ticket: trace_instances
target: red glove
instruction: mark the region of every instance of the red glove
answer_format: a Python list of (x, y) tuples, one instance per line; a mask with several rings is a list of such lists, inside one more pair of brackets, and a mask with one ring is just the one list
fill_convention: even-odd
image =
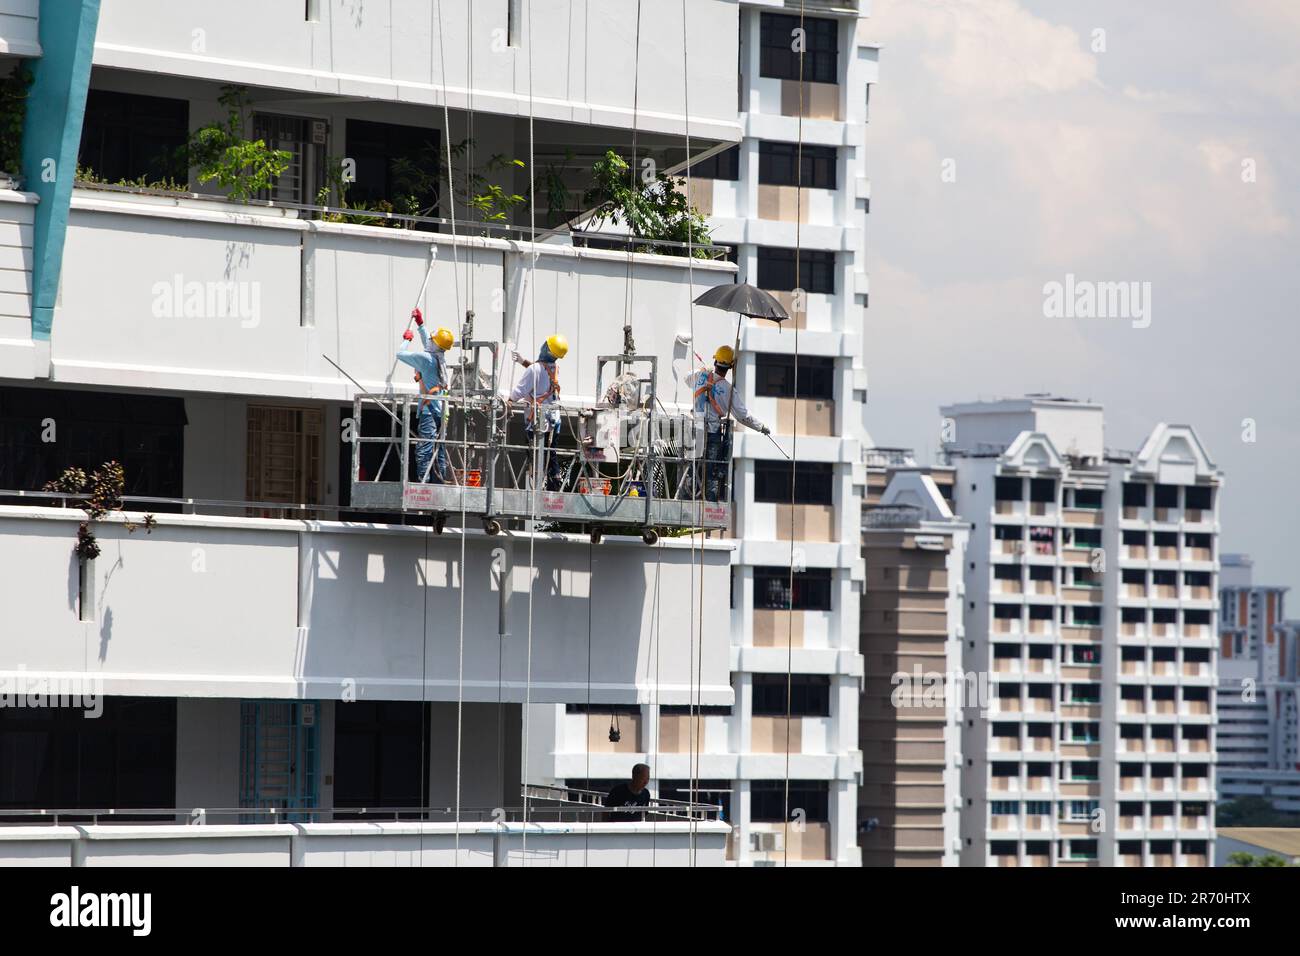
[(404, 332), (402, 338), (406, 341), (413, 341), (414, 335), (409, 329)]
[(417, 326), (422, 326), (424, 320), (420, 310), (418, 307), (413, 310), (411, 314), (414, 321)]

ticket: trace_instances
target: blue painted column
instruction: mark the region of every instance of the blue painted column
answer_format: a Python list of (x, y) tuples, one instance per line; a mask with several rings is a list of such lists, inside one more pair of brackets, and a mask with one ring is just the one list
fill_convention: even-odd
[(48, 342), (50, 338), (92, 62), (94, 44), (101, 0), (40, 0), (39, 35), (43, 56), (30, 64), (34, 78), (26, 108), (23, 133), (22, 170), (26, 189), (38, 195), (33, 232), (33, 277), (32, 340)]

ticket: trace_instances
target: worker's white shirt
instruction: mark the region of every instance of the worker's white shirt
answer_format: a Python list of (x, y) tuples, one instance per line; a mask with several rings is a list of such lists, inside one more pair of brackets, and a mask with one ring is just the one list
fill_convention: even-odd
[(709, 368), (698, 368), (686, 376), (686, 383), (692, 394), (692, 406), (695, 414), (703, 416), (707, 431), (714, 432), (719, 430), (721, 422), (729, 409), (732, 416), (752, 429), (761, 430), (763, 424), (752, 416), (739, 395), (735, 394), (730, 382), (726, 379), (716, 375)]
[(534, 361), (523, 373), (510, 394), (510, 401), (532, 404), (534, 400), (546, 409), (542, 414), (553, 426), (559, 424), (559, 410), (555, 407), (559, 402), (558, 370), (553, 371), (556, 377), (556, 386), (552, 388), (552, 379), (544, 363)]

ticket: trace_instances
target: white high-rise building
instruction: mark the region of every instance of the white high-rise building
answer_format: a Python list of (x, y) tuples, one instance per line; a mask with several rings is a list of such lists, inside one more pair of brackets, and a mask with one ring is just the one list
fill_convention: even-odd
[[(664, 501), (657, 544), (624, 533), (660, 472), (607, 478), (621, 521), (597, 544), (598, 520), (574, 520), (580, 486), (553, 493), (511, 486), (506, 463), (481, 454), (522, 436), (524, 408), (490, 404), (521, 375), (510, 346), (532, 358), (550, 335), (569, 340), (559, 367), (569, 456), (580, 411), (598, 404), (630, 327), (643, 374), (653, 358), (658, 390), (638, 411), (679, 417), (688, 406), (676, 373), (692, 359), (680, 338), (700, 292), (741, 277), (783, 289), (794, 236), (786, 188), (762, 185), (763, 142), (794, 143), (789, 57), (761, 25), (786, 9), (716, 0), (644, 5), (634, 0), (402, 0), (365, 4), (174, 0), (3, 0), (0, 10), (0, 69), (31, 57), (33, 74), (17, 186), (0, 192), (0, 589), (0, 676), (7, 706), (0, 708), (0, 811), (163, 808), (146, 830), (0, 827), (0, 857), (93, 864), (219, 857), (228, 862), (471, 863), (711, 863), (722, 864), (732, 828), (713, 819), (589, 822), (570, 796), (539, 785), (568, 778), (628, 777), (631, 759), (583, 768), (547, 739), (572, 728), (564, 708), (656, 710), (654, 735), (636, 751), (674, 751), (655, 767), (658, 796), (688, 796), (683, 781), (708, 777), (742, 829), (732, 848), (751, 860), (750, 829), (770, 828), (786, 728), (770, 713), (775, 675), (786, 673), (783, 611), (747, 609), (776, 602), (793, 519), (807, 565), (795, 590), (797, 700), (791, 800), (803, 813), (793, 856), (852, 863), (856, 716), (857, 448), (861, 435), (863, 128), (875, 51), (861, 45), (856, 12), (812, 3), (805, 129), (813, 171), (806, 192), (802, 397), (785, 393), (792, 331), (747, 326), (739, 375), (752, 408), (802, 461), (794, 514), (781, 501), (781, 454), (760, 434), (738, 435), (734, 513)], [(630, 254), (618, 239), (536, 234), (569, 218), (606, 149), (669, 167), (685, 161), (688, 135), (692, 157), (740, 145), (747, 184), (731, 217), (716, 189), (717, 239), (739, 245), (739, 264), (666, 246)], [(450, 399), (453, 484), (419, 485), (400, 465), (419, 453), (386, 414), (421, 414), (411, 370), (395, 360), (413, 305), (457, 338), (449, 360), (491, 363), (465, 336), (497, 348), (497, 397), (480, 376), (458, 375)], [(78, 501), (40, 490), (71, 466), (92, 470), (115, 458), (124, 467), (126, 500), (81, 533)], [(176, 156), (201, 126), (215, 143), (281, 150), (286, 169), (269, 186), (213, 156), (211, 182)], [(499, 442), (456, 430), (461, 385), (510, 423)], [(733, 341), (735, 316), (697, 307), (694, 349)], [(686, 757), (687, 708), (703, 707), (705, 752), (693, 773)], [(438, 522), (402, 510), (446, 493), (458, 501)], [(734, 521), (735, 537), (673, 537), (669, 530)], [(527, 798), (535, 827), (513, 827)]]
[[(633, 705), (615, 713), (606, 707), (551, 709), (551, 738), (541, 744), (553, 754), (555, 779), (608, 781), (624, 775), (633, 760), (647, 760), (661, 783), (678, 794), (692, 786), (722, 803), (736, 830), (727, 855), (739, 864), (859, 864), (856, 831), (857, 795), (862, 766), (857, 737), (862, 658), (858, 650), (859, 604), (864, 575), (859, 528), (865, 477), (861, 449), (870, 445), (863, 423), (867, 383), (863, 360), (863, 323), (868, 291), (864, 230), (871, 192), (864, 145), (869, 95), (877, 76), (878, 49), (867, 40), (867, 2), (743, 2), (739, 4), (740, 143), (693, 168), (689, 194), (711, 222), (713, 241), (734, 247), (740, 278), (777, 295), (794, 318), (779, 329), (774, 322), (747, 320), (740, 332), (739, 388), (751, 412), (771, 427), (776, 443), (753, 431), (738, 430), (735, 443), (735, 541), (729, 634), (734, 705), (704, 708), (699, 718), (688, 708)], [(680, 353), (687, 362), (705, 363), (719, 345), (732, 345), (736, 332), (705, 334), (698, 329)], [(802, 66), (794, 41), (804, 7)], [(677, 313), (677, 332), (690, 339), (688, 315)], [(797, 455), (793, 489), (788, 455)], [(707, 597), (720, 606), (725, 589)], [(787, 673), (792, 690), (787, 721)], [(796, 825), (785, 826), (787, 808)]]
[(1300, 648), (1300, 622), (1285, 620), (1286, 587), (1255, 584), (1252, 579), (1253, 562), (1246, 555), (1227, 555), (1224, 562), (1231, 574), (1225, 573), (1221, 593), (1221, 651), (1217, 697), (1219, 717), (1218, 734), (1219, 789), (1223, 800), (1263, 796), (1279, 810), (1300, 813), (1300, 685), (1296, 658)]
[(1134, 453), (1106, 450), (1101, 406), (1045, 396), (945, 407), (946, 454), (954, 470), (954, 511), (972, 525), (966, 563), (965, 668), (989, 673), (993, 686), (987, 706), (968, 707), (963, 737), (962, 865), (1206, 865), (1213, 860), (1214, 760), (1220, 474), (1191, 426), (1160, 424)]

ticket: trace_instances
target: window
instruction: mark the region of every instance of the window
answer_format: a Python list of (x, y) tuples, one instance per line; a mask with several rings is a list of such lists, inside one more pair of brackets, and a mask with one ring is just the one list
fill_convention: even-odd
[(1020, 564), (997, 564), (993, 566), (995, 579), (1000, 580), (1012, 580), (1019, 581), (1021, 576)]
[(794, 573), (793, 595), (790, 590), (790, 573), (787, 567), (766, 566), (754, 568), (754, 609), (832, 610), (831, 590), (831, 568), (818, 568)]
[(991, 814), (997, 816), (1015, 816), (1019, 814), (1019, 803), (1012, 801), (991, 801), (990, 806)]
[(1142, 531), (1128, 530), (1122, 531), (1122, 542), (1125, 546), (1134, 547), (1144, 547), (1146, 544), (1146, 533)]
[(1021, 606), (1018, 604), (994, 604), (993, 609), (995, 619), (1019, 619)]
[(1076, 626), (1099, 626), (1101, 623), (1101, 607), (1072, 606), (1073, 616), (1073, 624)]
[(1095, 528), (1076, 528), (1072, 530), (1072, 546), (1078, 548), (1097, 548), (1101, 546), (1101, 540), (1102, 534), (1101, 529)]
[(995, 480), (995, 499), (1001, 501), (1018, 501), (1023, 499), (1023, 481), (1020, 477), (998, 476)]
[(736, 145), (724, 150), (694, 164), (690, 168), (691, 178), (711, 179), (731, 181), (739, 181), (740, 147)]
[(103, 712), (90, 720), (91, 711), (80, 707), (0, 708), (0, 809), (57, 808), (163, 808), (175, 806), (176, 740), (176, 703), (175, 699), (102, 696)]
[(185, 100), (92, 89), (88, 92), (78, 159), (78, 163), (110, 182), (143, 178), (148, 182), (171, 178), (186, 187), (189, 175), (185, 160), (177, 156), (187, 142), (189, 133), (189, 103)]
[(1188, 486), (1185, 490), (1185, 505), (1190, 510), (1211, 510), (1213, 497), (1212, 489), (1207, 486)]
[(797, 381), (794, 355), (771, 353), (757, 353), (756, 358), (756, 371), (755, 394), (760, 397), (792, 397), (830, 402), (834, 396), (834, 358), (819, 356), (799, 356)]
[(1132, 483), (1126, 482), (1123, 486), (1123, 505), (1126, 507), (1144, 507), (1147, 503), (1148, 485), (1144, 483)]
[(1020, 526), (1012, 525), (996, 525), (994, 530), (995, 540), (1023, 540), (1023, 530)]
[(759, 183), (764, 185), (793, 186), (833, 190), (837, 188), (837, 152), (834, 146), (812, 146), (805, 144), (800, 154), (799, 144), (793, 143), (761, 141), (759, 147)]
[(1038, 503), (1051, 503), (1055, 501), (1056, 491), (1056, 482), (1052, 479), (1032, 478), (1030, 482), (1030, 501)]
[(758, 286), (767, 291), (790, 291), (802, 287), (806, 293), (835, 294), (835, 267), (836, 259), (834, 251), (804, 249), (799, 257), (798, 276), (795, 267), (795, 250), (791, 248), (759, 246), (758, 251)]
[(1101, 704), (1101, 688), (1094, 684), (1070, 684), (1070, 704)]
[[(826, 462), (795, 462), (793, 468), (794, 504), (833, 505), (833, 464)], [(792, 469), (790, 464), (784, 461), (764, 459), (755, 461), (754, 472), (754, 501), (764, 503), (790, 504)]]
[(1176, 508), (1178, 505), (1178, 486), (1174, 485), (1157, 484), (1155, 487), (1154, 503), (1157, 508)]
[(356, 701), (337, 705), (335, 709), (334, 771), (335, 775), (334, 806), (342, 808), (389, 807), (421, 807), (427, 804), (427, 782), (422, 774), (424, 741), (428, 739), (428, 708), (417, 701)]
[[(0, 488), (38, 490), (69, 467), (80, 467), (89, 472), (113, 459), (123, 464), (126, 495), (181, 498), (186, 418), (184, 399), (87, 391), (59, 391), (35, 388), (0, 388)], [(42, 441), (42, 421), (49, 417), (57, 422), (57, 441)], [(148, 510), (165, 510), (162, 506), (150, 505)]]
[(1033, 816), (1049, 816), (1051, 813), (1051, 805), (1050, 801), (1026, 801), (1026, 814)]
[(1085, 489), (1081, 488), (1074, 491), (1074, 507), (1081, 509), (1086, 509), (1097, 510), (1102, 508), (1103, 502), (1103, 492), (1098, 489)]
[(1029, 574), (1030, 580), (1052, 582), (1054, 578), (1055, 569), (1051, 566), (1039, 565), (1029, 565)]
[[(828, 821), (828, 783), (823, 780), (790, 780), (788, 805), (791, 816), (802, 809), (805, 822), (824, 823)], [(782, 780), (753, 780), (750, 785), (751, 807), (750, 822), (784, 822), (786, 818), (786, 782)]]
[[(712, 716), (732, 716), (732, 706), (726, 705), (660, 705), (660, 716), (692, 716), (699, 715), (703, 717)], [(639, 713), (640, 707), (634, 705)]]
[[(796, 717), (830, 717), (830, 678), (823, 675), (797, 675), (790, 675), (790, 715)], [(785, 716), (787, 712), (786, 700), (787, 676), (783, 674), (755, 674), (753, 678), (753, 696), (752, 713), (756, 716)]]
[(1070, 818), (1074, 820), (1087, 820), (1099, 807), (1099, 801), (1091, 800), (1078, 800), (1070, 802)]
[[(346, 125), (346, 155), (356, 162), (356, 180), (351, 185), (347, 197), (350, 204), (373, 208), (383, 201), (395, 204), (399, 196), (413, 195), (419, 208), (428, 216), (438, 217), (440, 201), (437, 184), (440, 180), (441, 131), (421, 127), (348, 119)], [(456, 167), (463, 165), (463, 160), (457, 158)]]
[(834, 84), (838, 82), (838, 21), (831, 19), (808, 17), (803, 18), (805, 41), (802, 59), (802, 78), (800, 72), (800, 53), (796, 51), (796, 32), (800, 27), (800, 17), (780, 14), (762, 13), (760, 24), (760, 76), (769, 78)]

